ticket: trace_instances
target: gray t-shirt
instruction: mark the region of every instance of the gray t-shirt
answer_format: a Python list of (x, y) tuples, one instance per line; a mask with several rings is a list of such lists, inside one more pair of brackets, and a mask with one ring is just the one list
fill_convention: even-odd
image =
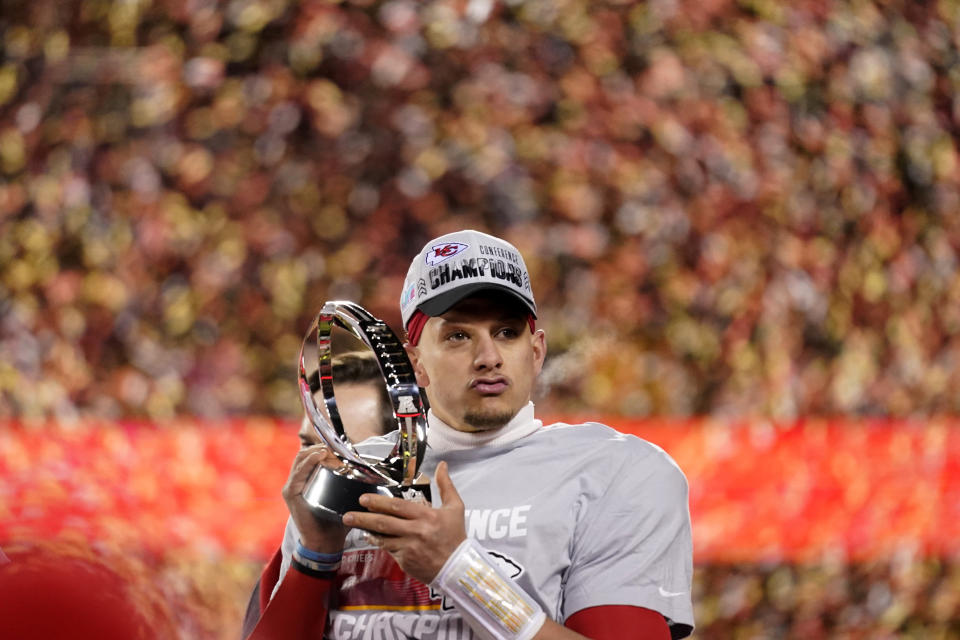
[[(692, 632), (692, 546), (686, 478), (671, 458), (658, 446), (594, 422), (581, 425), (553, 424), (508, 445), (483, 447), (438, 454), (429, 450), (421, 469), (432, 477), (438, 462), (446, 459), (453, 482), (465, 504), (467, 535), (479, 541), (499, 566), (542, 606), (549, 617), (561, 623), (579, 610), (601, 605), (633, 605), (658, 611), (670, 622), (673, 638), (684, 638)], [(426, 640), (475, 637), (456, 611), (438, 594), (406, 575), (386, 552), (366, 544), (361, 533), (353, 530), (348, 537), (326, 635), (337, 640), (376, 638), (422, 638)], [(284, 540), (284, 573), (298, 533), (290, 522)], [(439, 490), (433, 486), (434, 502), (439, 504)]]

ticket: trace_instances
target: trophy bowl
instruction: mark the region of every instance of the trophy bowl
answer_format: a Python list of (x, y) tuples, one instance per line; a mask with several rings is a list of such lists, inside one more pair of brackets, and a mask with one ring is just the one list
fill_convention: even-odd
[[(326, 301), (303, 339), (299, 356), (298, 383), (301, 400), (307, 417), (322, 441), (342, 462), (336, 471), (318, 465), (305, 484), (303, 497), (317, 518), (339, 522), (347, 511), (366, 511), (357, 500), (366, 492), (413, 500), (430, 502), (429, 482), (418, 482), (418, 474), (426, 446), (426, 399), (416, 381), (414, 372), (401, 341), (389, 327), (358, 304), (347, 301)], [(344, 329), (368, 347), (375, 357), (384, 381), (398, 428), (384, 437), (387, 448), (383, 455), (359, 452), (346, 435), (334, 393), (332, 336), (335, 326)], [(322, 403), (318, 404), (310, 385), (306, 357), (314, 332)]]

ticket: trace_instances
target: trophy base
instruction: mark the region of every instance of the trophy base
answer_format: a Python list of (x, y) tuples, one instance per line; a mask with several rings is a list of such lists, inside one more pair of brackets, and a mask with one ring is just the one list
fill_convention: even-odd
[(339, 475), (324, 467), (318, 466), (307, 480), (302, 496), (316, 517), (329, 522), (342, 523), (342, 515), (350, 511), (368, 512), (359, 502), (360, 496), (367, 493), (374, 493), (386, 496), (431, 503), (430, 483), (407, 486), (393, 486), (377, 485)]

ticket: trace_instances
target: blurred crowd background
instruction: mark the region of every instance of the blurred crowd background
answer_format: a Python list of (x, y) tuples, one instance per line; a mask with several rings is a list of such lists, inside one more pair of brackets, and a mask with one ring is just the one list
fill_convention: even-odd
[[(437, 234), (466, 226), (502, 235), (525, 252), (551, 353), (537, 404), (553, 414), (792, 420), (817, 415), (918, 420), (960, 411), (960, 162), (960, 2), (794, 0), (355, 0), (0, 0), (0, 419), (15, 423), (171, 418), (299, 415), (293, 368), (302, 335), (324, 300), (357, 300), (400, 332), (398, 298), (410, 255)], [(697, 573), (700, 638), (960, 638), (960, 561), (939, 557), (910, 561), (879, 557), (874, 563), (703, 566)], [(243, 569), (217, 581), (205, 564), (168, 560), (169, 584), (216, 611), (213, 624), (183, 623), (184, 637), (226, 637)]]
[(0, 416), (27, 417), (297, 414), (298, 404), (291, 378), (301, 336), (324, 299), (347, 298), (365, 305), (399, 330), (398, 296), (410, 255), (438, 233), (468, 226), (504, 235), (526, 253), (553, 357), (542, 398), (558, 410), (642, 415), (766, 415), (780, 418), (816, 414), (926, 415), (960, 408), (960, 274), (955, 253), (960, 242), (958, 7), (957, 2), (691, 1), (482, 0), (354, 2), (262, 0), (3, 1), (0, 79), (0, 350)]

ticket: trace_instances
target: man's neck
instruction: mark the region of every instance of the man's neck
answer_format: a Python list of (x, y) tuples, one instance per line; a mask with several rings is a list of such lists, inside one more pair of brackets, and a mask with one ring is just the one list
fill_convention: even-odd
[(542, 426), (542, 422), (534, 418), (534, 404), (530, 401), (505, 425), (497, 429), (486, 431), (468, 432), (455, 429), (431, 410), (428, 414), (428, 432), (427, 441), (431, 449), (438, 453), (488, 446), (500, 446), (512, 443), (534, 432)]

